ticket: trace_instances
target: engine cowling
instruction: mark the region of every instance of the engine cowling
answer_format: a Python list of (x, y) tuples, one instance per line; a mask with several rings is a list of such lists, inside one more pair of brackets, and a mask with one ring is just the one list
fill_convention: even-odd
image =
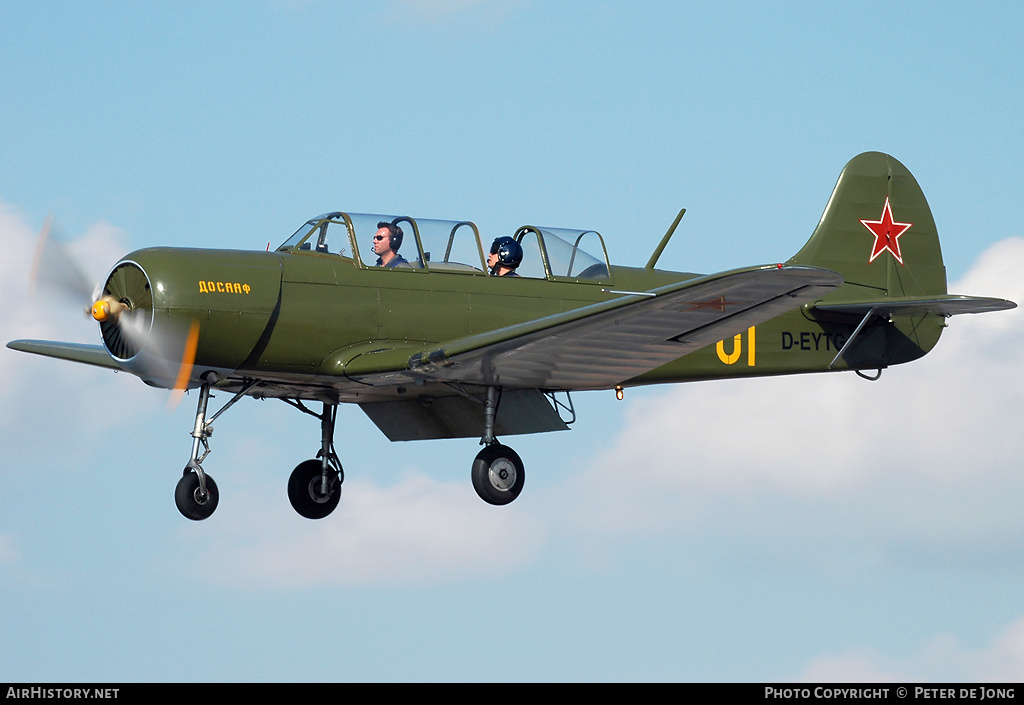
[(98, 321), (104, 346), (119, 365), (154, 386), (169, 388), (181, 383), (182, 358), (189, 356), (189, 333), (198, 327), (198, 337), (194, 339), (194, 358), (184, 386), (196, 387), (210, 371), (223, 378), (237, 370), (253, 353), (277, 310), (281, 288), (281, 263), (278, 254), (256, 252), (166, 248), (150, 248), (130, 253), (112, 268), (92, 311)]

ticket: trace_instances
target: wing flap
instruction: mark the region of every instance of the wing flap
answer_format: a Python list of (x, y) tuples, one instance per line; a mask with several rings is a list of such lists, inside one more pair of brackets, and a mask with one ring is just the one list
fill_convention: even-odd
[[(391, 441), (400, 441), (480, 437), (484, 434), (484, 400), (456, 395), (426, 399), (362, 403), (360, 407), (366, 414)], [(495, 434), (502, 436), (567, 430), (568, 426), (539, 390), (504, 390), (495, 418)]]

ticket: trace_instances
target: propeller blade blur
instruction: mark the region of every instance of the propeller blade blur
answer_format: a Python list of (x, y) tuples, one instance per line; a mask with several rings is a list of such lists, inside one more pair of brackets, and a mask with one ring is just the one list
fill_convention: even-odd
[(95, 297), (96, 288), (80, 263), (69, 251), (66, 245), (54, 236), (53, 216), (48, 216), (38, 236), (30, 276), (30, 290), (33, 294), (41, 288), (72, 298), (81, 305), (91, 306)]
[(187, 387), (192, 372), (197, 350), (199, 335), (199, 324), (198, 320), (193, 320), (187, 337), (176, 381), (170, 398), (168, 402), (168, 407), (173, 410), (180, 402)]

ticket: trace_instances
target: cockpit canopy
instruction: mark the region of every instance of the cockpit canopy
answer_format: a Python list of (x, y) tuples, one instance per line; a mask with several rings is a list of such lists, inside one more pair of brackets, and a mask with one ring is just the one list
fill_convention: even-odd
[[(402, 242), (398, 250), (410, 267), (388, 271), (444, 271), (483, 275), (487, 272), (485, 253), (489, 250), (492, 238), (482, 241), (477, 225), (469, 221), (445, 221), (397, 216), (332, 212), (315, 217), (301, 226), (277, 251), (299, 254), (316, 253), (349, 259), (357, 266), (365, 268), (377, 266), (377, 258), (373, 250), (373, 237), (382, 222), (396, 225), (402, 230)], [(523, 246), (524, 258), (516, 273), (524, 278), (581, 279), (599, 282), (609, 278), (607, 254), (602, 237), (598, 232), (522, 226), (512, 236)]]

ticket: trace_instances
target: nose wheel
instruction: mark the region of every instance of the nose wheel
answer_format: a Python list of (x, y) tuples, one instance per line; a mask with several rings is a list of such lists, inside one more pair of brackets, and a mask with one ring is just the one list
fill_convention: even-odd
[(201, 463), (210, 452), (207, 440), (212, 434), (212, 420), (208, 421), (206, 416), (210, 393), (209, 385), (205, 384), (201, 387), (194, 428), (192, 433), (193, 443), (191, 457), (175, 489), (175, 503), (180, 513), (188, 519), (197, 521), (207, 519), (215, 510), (219, 501), (219, 492), (213, 479), (204, 472)]
[(207, 519), (215, 510), (219, 501), (219, 492), (217, 486), (212, 477), (205, 474), (200, 483), (200, 474), (187, 466), (182, 477), (178, 482), (175, 491), (175, 504), (182, 515), (189, 519), (197, 521)]
[(209, 518), (217, 507), (219, 500), (219, 493), (216, 483), (203, 469), (201, 464), (210, 452), (208, 440), (213, 432), (212, 422), (255, 386), (256, 382), (251, 382), (240, 391), (218, 412), (207, 420), (208, 403), (211, 396), (209, 384), (203, 384), (200, 389), (198, 405), (192, 434), (193, 442), (191, 456), (175, 489), (175, 503), (180, 513), (187, 518), (196, 521)]

